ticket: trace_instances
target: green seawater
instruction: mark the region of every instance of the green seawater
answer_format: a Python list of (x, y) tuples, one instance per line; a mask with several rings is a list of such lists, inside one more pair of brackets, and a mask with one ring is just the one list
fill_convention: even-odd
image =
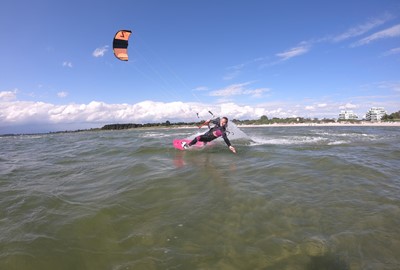
[(199, 129), (141, 129), (0, 137), (0, 269), (10, 270), (83, 269), (285, 269), (289, 270), (306, 269), (400, 269), (400, 127), (254, 127), (236, 129), (230, 137), (239, 154), (232, 154), (221, 139), (203, 150), (181, 151), (172, 148), (172, 139), (194, 136)]

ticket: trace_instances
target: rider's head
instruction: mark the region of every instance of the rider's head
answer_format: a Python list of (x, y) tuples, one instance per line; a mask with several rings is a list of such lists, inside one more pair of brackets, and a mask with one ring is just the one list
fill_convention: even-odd
[(220, 121), (220, 126), (227, 126), (228, 122), (228, 118), (226, 117), (222, 117)]

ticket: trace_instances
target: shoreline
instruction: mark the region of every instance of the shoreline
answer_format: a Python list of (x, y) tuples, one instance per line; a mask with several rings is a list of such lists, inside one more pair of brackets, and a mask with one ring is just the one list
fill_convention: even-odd
[[(400, 127), (400, 122), (365, 122), (351, 123), (337, 123), (339, 122), (331, 123), (284, 123), (262, 124), (241, 124), (235, 125), (239, 128), (259, 128), (272, 127), (270, 128), (279, 127)], [(14, 136), (29, 135), (57, 134), (86, 132), (105, 131), (133, 130), (141, 130), (164, 129), (198, 129), (198, 126), (181, 125), (183, 126), (150, 126), (133, 128), (121, 129), (116, 129), (104, 130), (100, 128), (85, 129), (79, 130), (70, 130), (49, 132), (37, 133), (20, 133), (0, 134), (0, 137)], [(206, 129), (206, 127), (202, 127), (201, 129)]]
[(377, 127), (400, 127), (400, 122), (360, 122), (358, 123), (282, 123), (266, 124), (244, 125), (236, 125), (239, 127), (245, 127), (243, 128), (252, 127), (319, 127), (317, 126), (324, 127), (331, 127), (352, 126)]

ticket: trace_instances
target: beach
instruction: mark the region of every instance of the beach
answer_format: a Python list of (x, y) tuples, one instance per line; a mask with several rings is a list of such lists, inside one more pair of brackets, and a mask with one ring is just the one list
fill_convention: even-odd
[(263, 125), (237, 125), (240, 127), (304, 127), (308, 126), (313, 127), (317, 126), (324, 127), (341, 127), (345, 126), (350, 127), (354, 126), (365, 127), (400, 127), (400, 122), (378, 122), (362, 121), (364, 122), (350, 123), (341, 123), (337, 122), (333, 123), (290, 123), (286, 124), (282, 123), (267, 124)]

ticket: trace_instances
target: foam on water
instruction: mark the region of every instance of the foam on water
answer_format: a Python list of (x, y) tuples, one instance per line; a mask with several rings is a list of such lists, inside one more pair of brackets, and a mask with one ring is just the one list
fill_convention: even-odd
[(144, 132), (145, 133), (138, 135), (141, 137), (146, 138), (151, 137), (155, 137), (159, 138), (168, 137), (169, 135), (164, 132), (166, 131), (153, 132), (155, 131), (148, 131)]
[(371, 142), (379, 140), (379, 136), (375, 134), (371, 134), (356, 132), (330, 131), (330, 132), (318, 130), (310, 130), (308, 135), (295, 134), (279, 133), (274, 133), (272, 136), (268, 133), (260, 135), (253, 135), (249, 136), (252, 146), (263, 145), (298, 145), (303, 144), (314, 145), (338, 145), (347, 144), (355, 142)]
[(307, 136), (289, 137), (273, 137), (271, 138), (254, 136), (250, 138), (252, 141), (250, 145), (256, 146), (257, 145), (288, 145), (309, 144), (316, 144), (325, 141), (326, 139), (322, 137), (311, 137)]

